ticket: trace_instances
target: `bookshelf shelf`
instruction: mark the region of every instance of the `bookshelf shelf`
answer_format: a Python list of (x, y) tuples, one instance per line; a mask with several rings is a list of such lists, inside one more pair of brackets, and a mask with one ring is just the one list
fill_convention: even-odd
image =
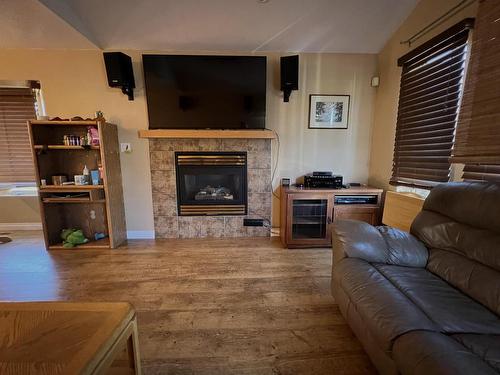
[(42, 150), (45, 148), (49, 150), (96, 150), (100, 150), (100, 146), (87, 146), (67, 145), (36, 145), (33, 147), (37, 150)]
[[(46, 250), (67, 249), (62, 246), (61, 231), (68, 228), (81, 229), (89, 242), (70, 249), (76, 251), (83, 249), (97, 249), (116, 248), (126, 240), (126, 233), (117, 129), (116, 125), (106, 123), (102, 117), (94, 120), (76, 121), (29, 121), (30, 140), (39, 192), (39, 199)], [(81, 175), (85, 166), (90, 170), (101, 170), (102, 183), (98, 185), (40, 185), (41, 179), (51, 183), (53, 175), (65, 175), (68, 181), (73, 181), (75, 175)], [(65, 135), (85, 136), (87, 131), (96, 131), (99, 136), (99, 146), (81, 146), (61, 144)], [(98, 232), (107, 236), (99, 241), (92, 240)], [(43, 152), (47, 150), (54, 150), (54, 152)]]

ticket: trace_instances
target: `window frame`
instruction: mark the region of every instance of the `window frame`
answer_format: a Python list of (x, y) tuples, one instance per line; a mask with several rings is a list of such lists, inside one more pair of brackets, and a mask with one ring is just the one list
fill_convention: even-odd
[[(27, 81), (0, 80), (0, 89), (32, 89), (34, 109), (35, 117), (45, 116), (45, 104), (43, 98), (40, 82), (31, 80)], [(19, 188), (31, 187), (36, 186), (36, 178), (33, 164), (33, 181), (0, 181), (0, 195), (5, 196), (15, 196), (24, 195), (26, 196), (37, 195), (37, 192), (27, 192), (23, 194), (16, 193), (16, 189)], [(26, 124), (26, 132), (29, 139), (29, 132)], [(31, 146), (30, 151), (31, 153)]]
[(409, 188), (430, 189), (437, 184), (450, 181), (455, 173), (450, 159), (455, 138), (455, 134), (470, 52), (471, 29), (474, 25), (474, 18), (466, 18), (398, 59), (398, 65), (402, 67), (398, 105), (398, 114), (394, 144), (392, 171), (389, 184), (395, 186), (404, 186)]

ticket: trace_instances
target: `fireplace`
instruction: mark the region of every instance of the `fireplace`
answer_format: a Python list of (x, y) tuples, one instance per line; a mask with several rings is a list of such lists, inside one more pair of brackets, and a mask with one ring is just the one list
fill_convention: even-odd
[(175, 152), (177, 199), (178, 216), (247, 215), (247, 152)]

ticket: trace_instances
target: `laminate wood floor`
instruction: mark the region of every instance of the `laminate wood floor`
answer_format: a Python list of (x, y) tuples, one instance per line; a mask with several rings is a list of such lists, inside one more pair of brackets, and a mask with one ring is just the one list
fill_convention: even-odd
[(0, 245), (0, 301), (62, 300), (73, 301), (130, 301), (137, 310), (143, 371), (147, 374), (363, 374), (375, 373), (366, 355), (342, 317), (330, 293), (331, 251), (327, 249), (283, 250), (277, 239), (148, 240), (129, 241), (128, 245), (116, 250), (69, 250), (45, 252), (40, 232), (13, 232), (13, 242)]

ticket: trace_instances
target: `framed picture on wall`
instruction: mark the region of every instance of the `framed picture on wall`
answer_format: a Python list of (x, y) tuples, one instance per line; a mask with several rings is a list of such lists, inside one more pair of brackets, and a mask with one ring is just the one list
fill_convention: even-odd
[(309, 119), (309, 123), (308, 127), (311, 129), (348, 129), (348, 123), (350, 99), (350, 95), (324, 95), (310, 94)]

